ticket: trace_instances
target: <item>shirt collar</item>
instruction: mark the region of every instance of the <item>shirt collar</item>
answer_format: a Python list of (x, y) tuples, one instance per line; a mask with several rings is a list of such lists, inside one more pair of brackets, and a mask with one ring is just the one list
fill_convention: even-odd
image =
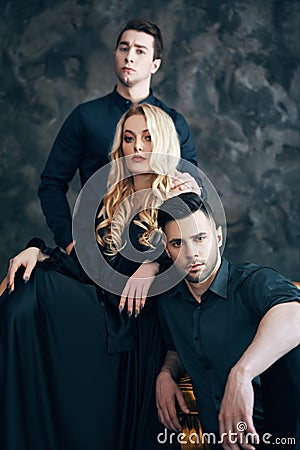
[[(214, 280), (209, 288), (204, 295), (210, 291), (225, 299), (229, 298), (228, 297), (228, 285), (229, 265), (228, 261), (224, 258), (222, 258), (220, 267)], [(186, 292), (189, 291), (183, 279), (174, 289), (174, 294), (186, 295)]]
[[(132, 106), (132, 102), (129, 100), (121, 96), (117, 91), (117, 86), (115, 86), (113, 91), (112, 94), (114, 101), (125, 111), (131, 107)], [(150, 91), (149, 96), (139, 102), (140, 103), (148, 103), (153, 104), (154, 100), (153, 90), (150, 87)]]
[(218, 295), (226, 299), (228, 298), (228, 282), (229, 266), (228, 261), (224, 258), (222, 258), (220, 267), (215, 278), (212, 283), (208, 290), (213, 292)]

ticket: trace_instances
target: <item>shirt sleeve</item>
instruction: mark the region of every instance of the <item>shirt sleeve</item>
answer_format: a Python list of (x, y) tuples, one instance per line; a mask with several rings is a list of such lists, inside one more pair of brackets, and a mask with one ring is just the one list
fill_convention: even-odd
[(41, 181), (38, 194), (40, 198), (42, 209), (49, 227), (53, 233), (55, 242), (63, 248), (72, 242), (72, 225), (70, 208), (66, 196), (70, 183), (80, 165), (81, 158), (84, 152), (84, 130), (80, 110), (78, 106), (69, 116), (64, 123), (53, 145), (44, 170), (41, 176)]
[(262, 268), (256, 271), (248, 277), (243, 286), (244, 294), (251, 306), (260, 317), (266, 314), (266, 312), (274, 306), (285, 303), (295, 301), (300, 302), (300, 292), (294, 284), (275, 270), (270, 268)]
[(185, 159), (197, 167), (197, 155), (196, 151), (190, 130), (190, 129), (185, 119), (181, 114), (177, 112), (175, 119), (174, 117), (174, 122), (178, 135), (180, 142), (181, 154), (181, 158)]

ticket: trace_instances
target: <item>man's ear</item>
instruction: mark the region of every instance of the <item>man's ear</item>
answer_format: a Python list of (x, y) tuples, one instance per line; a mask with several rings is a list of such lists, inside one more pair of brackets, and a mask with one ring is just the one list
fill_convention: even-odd
[(223, 235), (222, 228), (220, 225), (216, 230), (217, 243), (218, 247), (221, 247), (223, 243)]
[(169, 258), (170, 257), (171, 259), (171, 256), (168, 250), (167, 245), (167, 239), (165, 233), (163, 233), (163, 237), (161, 238), (161, 242), (164, 246), (164, 248)]
[(160, 67), (161, 65), (161, 59), (155, 59), (154, 61), (153, 59), (151, 73), (152, 75), (156, 73)]
[(165, 246), (165, 250), (169, 258), (171, 258), (171, 256), (167, 248), (167, 246)]

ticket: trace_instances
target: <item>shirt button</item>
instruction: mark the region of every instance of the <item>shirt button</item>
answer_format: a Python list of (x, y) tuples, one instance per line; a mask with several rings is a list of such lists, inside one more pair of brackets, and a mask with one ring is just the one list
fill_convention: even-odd
[(215, 395), (215, 399), (219, 401), (221, 398), (219, 395)]
[(195, 341), (199, 341), (199, 336), (195, 336), (194, 339)]
[(209, 371), (210, 369), (210, 367), (207, 363), (205, 366), (205, 370)]

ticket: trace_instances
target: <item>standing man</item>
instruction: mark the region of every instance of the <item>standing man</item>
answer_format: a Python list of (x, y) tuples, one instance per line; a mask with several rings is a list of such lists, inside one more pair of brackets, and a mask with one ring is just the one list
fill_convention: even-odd
[(234, 264), (219, 256), (222, 243), (222, 229), (216, 225), (211, 213), (196, 193), (185, 193), (167, 200), (158, 211), (158, 223), (166, 235), (166, 249), (177, 269), (185, 278), (176, 286), (158, 298), (160, 317), (168, 351), (165, 362), (157, 379), (157, 405), (161, 422), (169, 429), (179, 431), (180, 427), (175, 408), (176, 400), (184, 412), (189, 412), (176, 382), (184, 367), (191, 377), (204, 433), (211, 433), (210, 442), (228, 450), (253, 449), (262, 430), (266, 433), (261, 441), (269, 449), (274, 443), (277, 449), (298, 448), (295, 439), (297, 423), (299, 428), (300, 390), (300, 319), (299, 290), (288, 280), (272, 269), (251, 264)]
[(158, 71), (162, 60), (163, 44), (161, 32), (158, 26), (146, 20), (133, 19), (129, 21), (122, 30), (117, 39), (114, 56), (114, 67), (117, 78), (117, 84), (113, 91), (104, 97), (82, 104), (76, 107), (66, 120), (58, 134), (41, 177), (41, 183), (39, 187), (39, 195), (43, 212), (46, 218), (47, 223), (54, 235), (55, 242), (69, 253), (73, 249), (71, 215), (66, 195), (70, 182), (78, 169), (82, 186), (97, 170), (109, 162), (108, 156), (117, 124), (121, 116), (131, 107), (133, 103), (146, 102), (161, 108), (170, 115), (174, 122), (180, 141), (182, 158), (187, 160), (196, 165), (196, 153), (189, 128), (183, 116), (173, 109), (168, 107), (154, 96), (150, 86), (152, 76)]

